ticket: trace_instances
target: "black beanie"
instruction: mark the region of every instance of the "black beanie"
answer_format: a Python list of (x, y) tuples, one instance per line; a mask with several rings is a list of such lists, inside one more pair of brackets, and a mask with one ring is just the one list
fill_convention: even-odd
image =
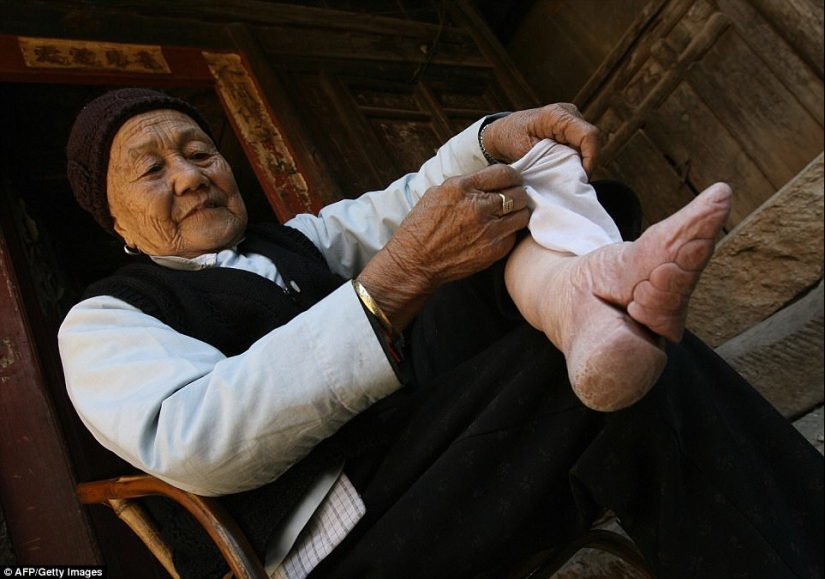
[(98, 223), (107, 231), (114, 234), (114, 224), (109, 209), (107, 195), (107, 176), (111, 145), (116, 134), (125, 122), (135, 116), (152, 110), (171, 109), (181, 112), (192, 118), (214, 142), (214, 137), (206, 121), (194, 107), (184, 101), (161, 92), (143, 88), (125, 88), (108, 92), (88, 103), (79, 114), (72, 128), (67, 145), (67, 175), (74, 194), (80, 205), (92, 214)]

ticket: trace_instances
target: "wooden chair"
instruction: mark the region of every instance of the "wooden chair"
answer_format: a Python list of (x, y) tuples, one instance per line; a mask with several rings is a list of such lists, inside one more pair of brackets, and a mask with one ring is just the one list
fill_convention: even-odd
[(163, 540), (153, 519), (140, 503), (139, 498), (154, 495), (164, 496), (176, 502), (186, 509), (206, 531), (220, 551), (230, 568), (232, 577), (239, 579), (269, 579), (262, 564), (241, 530), (231, 516), (217, 500), (181, 490), (148, 474), (140, 474), (77, 484), (77, 496), (82, 504), (107, 504), (113, 509), (114, 513), (134, 531), (174, 579), (179, 577), (174, 565), (170, 549)]
[[(102, 504), (110, 506), (116, 515), (129, 526), (144, 543), (173, 578), (178, 579), (170, 550), (163, 540), (153, 519), (140, 503), (142, 497), (160, 495), (177, 502), (191, 514), (210, 536), (226, 561), (231, 571), (226, 579), (269, 579), (261, 562), (233, 518), (216, 499), (196, 495), (179, 489), (150, 475), (140, 474), (77, 484), (77, 495), (82, 504)], [(617, 556), (633, 567), (646, 579), (656, 579), (635, 544), (621, 534), (608, 530), (593, 528), (583, 536), (563, 547), (541, 553), (499, 579), (548, 579), (572, 557), (583, 548), (599, 549)]]

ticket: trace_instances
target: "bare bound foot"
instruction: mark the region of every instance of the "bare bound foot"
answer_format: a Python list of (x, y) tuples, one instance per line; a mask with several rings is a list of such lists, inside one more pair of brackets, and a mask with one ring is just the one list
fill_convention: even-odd
[(675, 343), (681, 340), (686, 320), (689, 300), (713, 252), (717, 236), (724, 226), (731, 208), (732, 192), (729, 186), (719, 182), (704, 191), (690, 203), (673, 215), (647, 229), (638, 241), (600, 248), (592, 254), (605, 274), (593, 277), (595, 294), (611, 303), (624, 306), (631, 317), (657, 334)]
[(571, 384), (578, 397), (588, 407), (602, 411), (618, 410), (636, 402), (654, 385), (665, 365), (664, 340), (679, 341), (683, 333), (690, 296), (713, 252), (716, 237), (724, 225), (730, 210), (732, 193), (726, 184), (715, 184), (674, 215), (652, 226), (636, 241), (608, 245), (580, 257), (547, 250), (528, 238), (517, 247), (508, 262), (506, 276), (508, 290), (527, 321), (540, 330), (565, 354)]

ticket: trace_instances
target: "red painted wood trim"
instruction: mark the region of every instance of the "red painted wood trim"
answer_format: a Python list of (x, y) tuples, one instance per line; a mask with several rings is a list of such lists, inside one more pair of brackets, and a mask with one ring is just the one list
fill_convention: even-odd
[(36, 351), (31, 339), (5, 236), (0, 230), (0, 496), (18, 564), (89, 564), (97, 561), (96, 545), (88, 529), (75, 492), (72, 470), (64, 445), (64, 439), (39, 367)]

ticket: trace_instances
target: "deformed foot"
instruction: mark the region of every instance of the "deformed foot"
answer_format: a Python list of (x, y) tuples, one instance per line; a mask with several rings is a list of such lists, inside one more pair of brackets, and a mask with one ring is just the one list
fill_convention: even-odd
[(567, 346), (564, 350), (570, 383), (578, 398), (589, 408), (604, 412), (618, 410), (631, 405), (643, 397), (655, 383), (666, 365), (667, 359), (664, 349), (664, 340), (634, 320), (620, 308), (609, 304), (592, 295), (578, 301), (576, 307), (581, 309), (576, 331), (567, 342)]
[[(723, 183), (717, 183), (704, 191), (697, 198), (673, 215), (647, 229), (638, 241), (602, 248), (594, 253), (594, 261), (599, 261), (605, 273), (613, 271), (610, 275), (594, 275), (594, 293), (608, 301), (625, 307), (632, 318), (673, 343), (680, 341), (684, 330), (690, 298), (713, 252), (717, 237), (724, 225), (731, 209), (732, 193), (730, 187)], [(604, 250), (604, 255), (597, 255)]]
[(732, 194), (728, 185), (718, 184), (708, 189), (676, 214), (650, 227), (637, 241), (608, 245), (583, 256), (561, 255), (539, 247), (529, 239), (518, 247), (508, 263), (507, 286), (515, 302), (530, 323), (543, 331), (565, 355), (571, 384), (578, 397), (588, 407), (602, 411), (618, 410), (636, 402), (654, 385), (666, 363), (664, 340), (678, 342), (683, 334), (689, 299), (713, 251), (716, 239), (729, 214)]

